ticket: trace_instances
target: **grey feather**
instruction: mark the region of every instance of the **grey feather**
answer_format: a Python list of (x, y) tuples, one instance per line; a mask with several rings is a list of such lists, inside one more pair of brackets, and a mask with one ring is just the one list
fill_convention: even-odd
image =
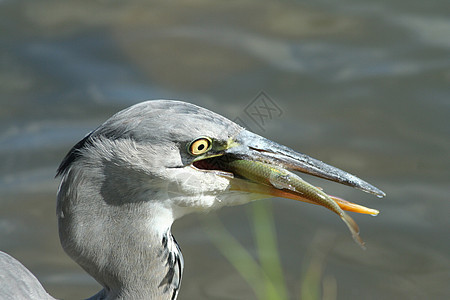
[(0, 251), (0, 299), (30, 300), (38, 300), (55, 299), (48, 294), (34, 275), (18, 261), (6, 253)]

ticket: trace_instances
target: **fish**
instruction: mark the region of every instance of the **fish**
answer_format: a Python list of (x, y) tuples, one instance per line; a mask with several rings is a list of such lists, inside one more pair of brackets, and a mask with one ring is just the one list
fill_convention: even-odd
[[(323, 190), (310, 184), (297, 175), (287, 170), (280, 166), (258, 161), (252, 161), (236, 159), (228, 162), (228, 167), (230, 171), (239, 176), (254, 182), (265, 185), (269, 188), (265, 193), (275, 196), (293, 199), (318, 205), (323, 206), (337, 214), (344, 222), (350, 231), (355, 242), (365, 249), (365, 245), (359, 234), (359, 228), (357, 224), (344, 210), (373, 215), (377, 215), (380, 211), (358, 205), (338, 197), (326, 194)], [(254, 192), (258, 192), (257, 187)]]

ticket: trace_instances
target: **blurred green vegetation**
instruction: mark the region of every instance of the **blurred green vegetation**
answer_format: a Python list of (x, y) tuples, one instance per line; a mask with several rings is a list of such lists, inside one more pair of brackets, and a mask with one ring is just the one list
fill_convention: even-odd
[(337, 296), (337, 283), (335, 277), (325, 274), (326, 254), (326, 248), (321, 247), (320, 237), (313, 240), (303, 260), (304, 265), (298, 267), (302, 271), (299, 279), (298, 290), (289, 292), (287, 286), (277, 244), (277, 236), (274, 218), (270, 201), (254, 201), (250, 206), (249, 215), (253, 228), (257, 254), (257, 259), (227, 230), (216, 214), (212, 214), (207, 217), (207, 225), (205, 229), (209, 237), (222, 254), (231, 264), (252, 289), (259, 300), (285, 300), (289, 299), (310, 300), (335, 300)]

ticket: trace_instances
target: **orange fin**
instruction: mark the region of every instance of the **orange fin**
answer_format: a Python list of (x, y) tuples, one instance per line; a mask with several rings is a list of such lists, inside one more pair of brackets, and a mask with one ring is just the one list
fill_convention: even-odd
[(373, 216), (379, 215), (379, 211), (375, 209), (365, 207), (348, 201), (341, 198), (335, 196), (329, 195), (343, 210), (348, 211), (365, 214), (369, 214)]

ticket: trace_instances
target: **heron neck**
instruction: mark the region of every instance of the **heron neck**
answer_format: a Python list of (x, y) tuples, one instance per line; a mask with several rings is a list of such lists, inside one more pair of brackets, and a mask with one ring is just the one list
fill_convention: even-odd
[(93, 193), (91, 189), (96, 188), (94, 183), (89, 187), (85, 186), (76, 191), (63, 188), (69, 182), (62, 182), (61, 191), (67, 191), (58, 194), (58, 219), (61, 243), (65, 251), (81, 266), (105, 288), (94, 297), (105, 299), (175, 299), (180, 285), (183, 266), (183, 259), (179, 248), (170, 231), (171, 226), (174, 220), (171, 209), (158, 202), (130, 199), (119, 201), (112, 199), (105, 200), (101, 193)]

